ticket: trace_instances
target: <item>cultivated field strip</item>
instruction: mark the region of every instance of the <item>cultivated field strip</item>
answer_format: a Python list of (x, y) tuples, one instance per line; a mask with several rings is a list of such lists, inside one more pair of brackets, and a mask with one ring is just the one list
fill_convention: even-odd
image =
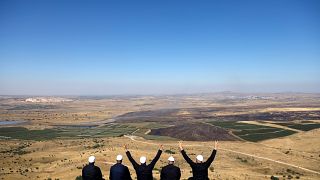
[(292, 131), (287, 129), (283, 129), (276, 127), (272, 127), (264, 125), (248, 123), (237, 121), (208, 121), (207, 123), (226, 129), (230, 131), (235, 135), (243, 139), (248, 141), (255, 142), (270, 139), (287, 136), (298, 132)]

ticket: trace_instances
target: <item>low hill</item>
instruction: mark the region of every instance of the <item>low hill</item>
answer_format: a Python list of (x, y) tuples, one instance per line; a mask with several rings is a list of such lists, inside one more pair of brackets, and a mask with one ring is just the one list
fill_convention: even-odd
[(223, 140), (235, 140), (236, 138), (229, 134), (225, 129), (208, 125), (203, 123), (185, 123), (183, 124), (177, 125), (172, 127), (156, 129), (152, 129), (150, 133), (152, 135), (156, 135), (173, 137), (178, 139), (192, 141), (202, 141)]

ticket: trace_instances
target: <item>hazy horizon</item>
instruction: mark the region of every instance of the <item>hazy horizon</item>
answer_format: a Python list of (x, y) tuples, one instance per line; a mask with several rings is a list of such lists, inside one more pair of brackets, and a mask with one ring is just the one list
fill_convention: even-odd
[(320, 93), (320, 2), (315, 0), (305, 1), (298, 0), (270, 1), (255, 1), (251, 0), (241, 1), (163, 1), (159, 2), (143, 1), (134, 2), (96, 1), (37, 1), (4, 0), (0, 2), (0, 95), (108, 95), (185, 94), (220, 92), (225, 91), (255, 93), (303, 92), (308, 93)]
[(178, 96), (183, 95), (181, 96), (187, 95), (187, 96), (207, 94), (229, 94), (254, 95), (263, 95), (284, 94), (313, 94), (315, 95), (320, 94), (320, 92), (312, 92), (292, 91), (281, 91), (265, 92), (259, 91), (255, 92), (235, 91), (209, 91), (207, 92), (191, 92), (171, 93), (126, 93), (102, 94), (45, 94), (41, 93), (37, 94), (0, 94), (0, 96), (6, 96), (11, 97), (9, 96), (18, 97), (102, 97), (117, 96), (121, 97), (121, 96), (125, 97), (128, 96)]

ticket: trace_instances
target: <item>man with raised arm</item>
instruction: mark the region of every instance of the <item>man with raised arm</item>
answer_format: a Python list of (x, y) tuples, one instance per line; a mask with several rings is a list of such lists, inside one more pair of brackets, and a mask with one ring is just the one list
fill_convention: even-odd
[(182, 142), (179, 142), (179, 147), (182, 155), (189, 165), (191, 166), (193, 174), (193, 178), (189, 178), (189, 179), (196, 180), (209, 180), (208, 175), (208, 169), (213, 161), (215, 157), (217, 150), (218, 141), (215, 141), (214, 146), (214, 148), (209, 158), (204, 163), (203, 158), (203, 156), (202, 155), (198, 155), (196, 158), (196, 162), (193, 162), (187, 155), (182, 146)]
[(159, 159), (161, 155), (163, 148), (163, 146), (161, 145), (155, 157), (151, 162), (151, 163), (147, 165), (146, 162), (146, 158), (145, 156), (141, 156), (140, 159), (140, 164), (137, 163), (132, 157), (128, 149), (126, 144), (125, 147), (126, 154), (129, 160), (132, 164), (136, 172), (137, 176), (137, 180), (153, 180), (153, 176), (152, 171), (156, 163)]

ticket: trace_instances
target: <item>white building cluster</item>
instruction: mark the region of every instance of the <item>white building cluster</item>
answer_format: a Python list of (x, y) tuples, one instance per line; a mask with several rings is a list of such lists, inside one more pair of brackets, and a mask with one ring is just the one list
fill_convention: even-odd
[(65, 98), (57, 97), (34, 97), (32, 98), (28, 98), (25, 100), (26, 102), (41, 103), (54, 103), (65, 102), (69, 102), (73, 100)]

